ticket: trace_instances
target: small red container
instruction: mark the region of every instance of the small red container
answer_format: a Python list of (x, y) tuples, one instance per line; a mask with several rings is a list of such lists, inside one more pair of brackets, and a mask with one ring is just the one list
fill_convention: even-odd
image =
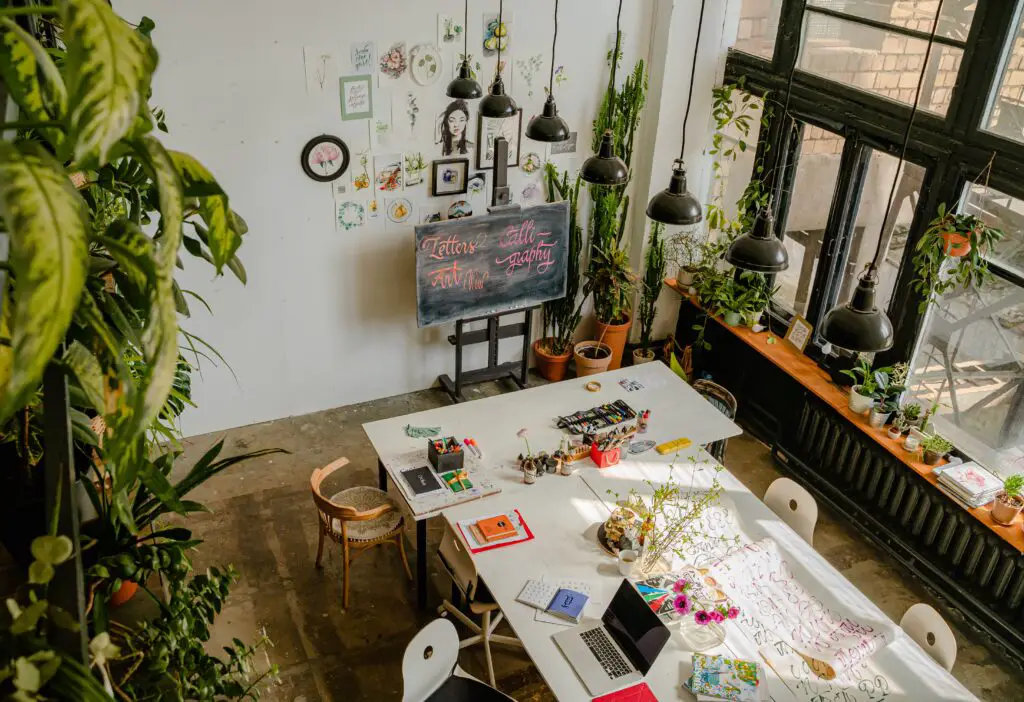
[(606, 451), (599, 451), (597, 443), (591, 444), (590, 456), (593, 462), (601, 469), (613, 466), (619, 463), (621, 455), (620, 446)]

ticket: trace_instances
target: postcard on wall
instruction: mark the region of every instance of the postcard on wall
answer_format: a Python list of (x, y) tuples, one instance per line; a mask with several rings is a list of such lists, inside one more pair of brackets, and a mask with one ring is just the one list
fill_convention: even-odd
[(405, 42), (395, 42), (390, 44), (382, 44), (378, 60), (378, 66), (381, 79), (396, 80), (402, 77), (405, 73), (408, 67), (408, 54)]
[(449, 14), (438, 14), (437, 19), (437, 43), (440, 48), (458, 48), (463, 46), (464, 39), (463, 38), (465, 28), (463, 19)]
[(568, 140), (561, 142), (553, 142), (550, 146), (550, 151), (551, 155), (569, 154), (573, 154), (577, 152), (578, 132), (575, 131), (570, 133)]
[(366, 202), (365, 214), (367, 220), (375, 220), (379, 219), (381, 215), (380, 208), (383, 201), (382, 199), (371, 199)]
[(343, 121), (366, 119), (370, 118), (374, 115), (373, 97), (373, 82), (371, 74), (342, 76), (339, 80), (341, 99), (341, 116)]
[(403, 190), (403, 154), (394, 154), (374, 156), (375, 176), (375, 189), (380, 192), (394, 193)]
[(351, 169), (352, 185), (354, 192), (370, 189), (371, 179), (369, 157), (369, 150), (360, 152), (354, 160), (355, 163)]
[(306, 46), (303, 50), (305, 69), (306, 88), (307, 94), (329, 94), (337, 84), (339, 72), (339, 63), (337, 54), (332, 50), (323, 48)]
[(362, 202), (346, 200), (348, 201), (339, 201), (336, 206), (336, 226), (339, 231), (349, 231), (363, 226), (365, 222), (365, 206)]
[(443, 156), (457, 156), (471, 154), (474, 143), (472, 139), (471, 128), (472, 122), (469, 103), (461, 99), (457, 99), (450, 102), (442, 113), (438, 115), (435, 121), (435, 142), (441, 146), (441, 152)]
[(494, 160), (494, 140), (499, 137), (504, 137), (508, 143), (508, 157), (507, 161), (509, 167), (518, 167), (520, 158), (520, 142), (522, 115), (521, 108), (515, 116), (506, 118), (492, 118), (478, 115), (478, 126), (479, 144), (477, 150), (477, 170), (492, 169)]
[(424, 173), (427, 167), (425, 159), (422, 152), (414, 151), (416, 152), (406, 152), (403, 157), (404, 184), (406, 188), (424, 183)]
[(350, 63), (352, 72), (358, 74), (365, 74), (372, 75), (376, 73), (376, 44), (372, 41), (359, 41), (350, 44)]
[(503, 13), (499, 24), (499, 13), (488, 12), (483, 15), (483, 41), (482, 46), (484, 55), (489, 56), (497, 54), (499, 47), (503, 53), (509, 50), (511, 42), (511, 31), (513, 24), (513, 18), (511, 13)]
[(392, 143), (394, 136), (394, 129), (392, 113), (392, 97), (390, 92), (385, 90), (377, 90), (374, 95), (373, 116), (369, 121), (370, 142), (372, 150), (377, 150), (388, 147)]

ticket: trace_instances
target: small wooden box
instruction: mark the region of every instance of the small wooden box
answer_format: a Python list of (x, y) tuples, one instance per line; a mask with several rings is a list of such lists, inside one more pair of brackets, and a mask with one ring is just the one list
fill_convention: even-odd
[(613, 466), (619, 463), (621, 455), (621, 450), (619, 446), (605, 451), (599, 451), (597, 443), (591, 445), (590, 456), (593, 462), (601, 469)]
[(428, 440), (428, 458), (435, 471), (439, 473), (445, 473), (456, 470), (462, 470), (464, 463), (464, 449), (454, 437), (450, 437), (443, 441), (454, 442), (454, 445), (459, 447), (459, 450), (446, 453), (440, 453), (435, 449), (434, 440)]

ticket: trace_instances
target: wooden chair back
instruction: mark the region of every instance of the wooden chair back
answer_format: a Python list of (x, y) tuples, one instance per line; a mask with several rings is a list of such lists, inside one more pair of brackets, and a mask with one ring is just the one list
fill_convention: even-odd
[(349, 463), (348, 458), (342, 457), (322, 468), (314, 470), (310, 480), (312, 496), (322, 519), (329, 525), (332, 519), (337, 519), (342, 522), (365, 521), (375, 519), (395, 509), (394, 504), (386, 503), (370, 510), (360, 511), (350, 506), (341, 505), (332, 501), (321, 492), (321, 486), (324, 480), (331, 474)]

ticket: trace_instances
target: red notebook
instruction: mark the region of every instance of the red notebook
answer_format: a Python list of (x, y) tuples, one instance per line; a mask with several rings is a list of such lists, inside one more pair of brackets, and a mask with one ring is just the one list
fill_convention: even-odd
[(602, 697), (593, 698), (593, 702), (659, 702), (646, 683), (643, 682), (636, 685), (601, 696)]

